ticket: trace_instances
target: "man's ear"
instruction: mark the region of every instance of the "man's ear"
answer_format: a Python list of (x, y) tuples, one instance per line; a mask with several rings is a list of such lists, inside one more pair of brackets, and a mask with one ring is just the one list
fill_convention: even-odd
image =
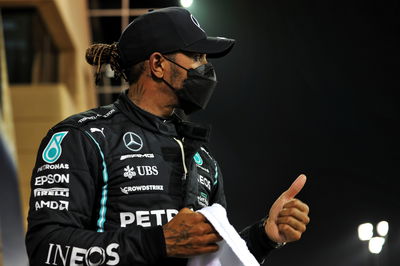
[(155, 77), (159, 79), (161, 79), (164, 77), (165, 73), (166, 65), (167, 63), (165, 59), (162, 55), (162, 54), (158, 52), (155, 52), (150, 55), (149, 60), (150, 74)]

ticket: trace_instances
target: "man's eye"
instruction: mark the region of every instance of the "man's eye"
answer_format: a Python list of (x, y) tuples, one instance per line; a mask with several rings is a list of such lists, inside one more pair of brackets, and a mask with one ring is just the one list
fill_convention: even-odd
[(201, 61), (202, 57), (200, 54), (195, 54), (193, 57), (194, 60), (197, 61)]

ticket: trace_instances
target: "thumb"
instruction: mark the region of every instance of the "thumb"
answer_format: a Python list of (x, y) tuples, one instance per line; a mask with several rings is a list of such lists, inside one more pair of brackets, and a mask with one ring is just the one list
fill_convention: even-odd
[(301, 174), (292, 184), (289, 188), (289, 189), (284, 192), (283, 195), (284, 197), (288, 199), (292, 199), (301, 191), (305, 184), (307, 179), (305, 175), (303, 174)]

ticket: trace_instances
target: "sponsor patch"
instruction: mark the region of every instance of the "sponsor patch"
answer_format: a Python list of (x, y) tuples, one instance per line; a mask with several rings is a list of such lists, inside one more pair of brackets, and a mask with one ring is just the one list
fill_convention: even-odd
[(93, 133), (98, 132), (101, 133), (105, 138), (104, 129), (105, 128), (98, 129), (100, 128), (90, 128), (90, 131)]
[(62, 183), (69, 183), (69, 174), (51, 174), (47, 175), (35, 177), (35, 186), (41, 186), (47, 183), (47, 184)]
[(128, 132), (124, 134), (123, 139), (125, 146), (130, 150), (135, 152), (141, 150), (143, 146), (143, 142), (140, 136), (135, 133), (131, 132)]
[(49, 142), (43, 152), (42, 155), (43, 160), (48, 163), (53, 163), (57, 161), (61, 155), (62, 153), (62, 149), (61, 144), (63, 140), (68, 133), (68, 131), (62, 131), (64, 132), (59, 132), (54, 134), (51, 138)]
[(93, 116), (88, 117), (84, 117), (79, 120), (78, 119), (78, 123), (82, 123), (88, 120), (95, 120), (99, 118), (100, 117), (106, 118), (110, 116), (111, 114), (115, 112), (115, 109), (113, 109), (111, 110), (105, 114), (103, 115), (97, 114)]
[(199, 153), (197, 151), (193, 158), (195, 159), (193, 160), (197, 163), (196, 164), (201, 166), (203, 163), (203, 161)]
[(197, 197), (198, 201), (199, 204), (204, 207), (209, 206), (208, 195), (206, 193), (200, 192), (200, 195)]
[(69, 197), (69, 188), (52, 188), (46, 189), (38, 188), (34, 190), (34, 197), (49, 196), (56, 196), (65, 197)]
[(149, 165), (142, 166), (131, 167), (129, 165), (124, 168), (124, 172), (123, 176), (128, 178), (131, 179), (136, 176), (156, 176), (159, 174), (157, 166), (147, 166)]
[(191, 14), (191, 19), (194, 24), (201, 30), (204, 32), (204, 31), (201, 27), (199, 23), (195, 17)]
[(137, 186), (134, 186), (120, 187), (122, 193), (127, 194), (134, 192), (151, 191), (163, 191), (164, 189), (163, 185), (141, 185)]
[(68, 212), (69, 203), (70, 202), (62, 200), (56, 201), (47, 201), (41, 200), (35, 202), (35, 209), (38, 210), (43, 208), (47, 208), (55, 210), (67, 210)]
[(147, 154), (134, 154), (122, 155), (120, 158), (120, 160), (123, 160), (131, 158), (154, 158), (154, 154), (149, 153)]
[(97, 246), (93, 246), (87, 249), (76, 247), (67, 246), (63, 246), (59, 244), (49, 243), (47, 258), (45, 262), (46, 265), (60, 265), (64, 266), (69, 265), (86, 265), (90, 266), (105, 265), (117, 265), (120, 261), (120, 257), (117, 251), (119, 244), (115, 243), (109, 244), (105, 249)]
[(202, 175), (198, 175), (198, 182), (207, 188), (209, 189), (207, 190), (211, 190), (211, 184), (210, 180), (209, 180), (203, 176)]
[(46, 164), (44, 165), (43, 165), (37, 169), (37, 173), (38, 172), (45, 170), (51, 169), (52, 170), (65, 169), (69, 169), (69, 164)]
[(136, 177), (136, 171), (135, 173), (134, 167), (130, 167), (129, 165), (125, 167), (124, 170), (124, 177), (129, 177), (127, 178), (132, 179), (135, 175)]
[(134, 223), (139, 226), (148, 227), (157, 225), (161, 225), (165, 223), (170, 221), (178, 212), (178, 210), (172, 209), (162, 209), (158, 210), (144, 211), (128, 212), (124, 212), (120, 213), (120, 217), (121, 227), (128, 227), (126, 226)]

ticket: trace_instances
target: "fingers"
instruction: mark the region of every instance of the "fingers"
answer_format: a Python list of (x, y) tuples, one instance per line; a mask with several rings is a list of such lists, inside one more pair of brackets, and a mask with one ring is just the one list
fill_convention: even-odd
[(210, 244), (206, 246), (202, 247), (198, 253), (199, 254), (204, 254), (218, 251), (219, 250), (219, 246), (218, 245), (214, 243), (215, 244)]
[(222, 237), (217, 233), (209, 233), (211, 234), (207, 234), (200, 236), (195, 237), (195, 240), (198, 245), (205, 245), (214, 244), (222, 240)]
[(217, 233), (215, 229), (211, 224), (207, 222), (202, 222), (204, 223), (201, 223), (194, 228), (195, 231), (192, 233), (196, 234), (201, 235), (213, 233)]
[(278, 226), (281, 225), (288, 225), (295, 230), (300, 232), (303, 233), (306, 229), (306, 224), (290, 216), (285, 216), (283, 217), (279, 217), (277, 221)]
[(289, 188), (289, 189), (284, 192), (284, 196), (288, 199), (292, 199), (293, 198), (301, 191), (305, 184), (307, 179), (305, 175), (303, 174), (301, 174), (292, 184)]
[(309, 213), (309, 209), (308, 205), (304, 203), (300, 200), (296, 198), (289, 201), (284, 204), (283, 208), (291, 208), (293, 207), (298, 209), (308, 214)]
[(310, 220), (308, 216), (309, 211), (309, 207), (304, 203), (297, 199), (293, 199), (285, 204), (282, 209), (279, 213), (276, 223), (278, 227), (280, 235), (284, 236), (285, 242), (290, 242), (295, 241), (300, 239), (302, 234), (306, 231), (306, 227)]
[(309, 211), (309, 207), (304, 203), (297, 199), (293, 199), (285, 204), (283, 207), (283, 209), (279, 212), (278, 219), (284, 217), (292, 217), (298, 220), (306, 225), (310, 222), (310, 218), (308, 216)]
[(163, 226), (163, 231), (167, 252), (167, 256), (172, 257), (185, 257), (217, 251), (218, 247), (217, 242), (222, 240), (221, 236), (217, 233), (215, 229), (201, 213), (194, 212), (187, 208), (182, 208), (176, 216)]
[(301, 238), (302, 232), (296, 230), (289, 225), (287, 224), (279, 224), (278, 227), (280, 234), (284, 236), (285, 242), (290, 242), (299, 240)]

